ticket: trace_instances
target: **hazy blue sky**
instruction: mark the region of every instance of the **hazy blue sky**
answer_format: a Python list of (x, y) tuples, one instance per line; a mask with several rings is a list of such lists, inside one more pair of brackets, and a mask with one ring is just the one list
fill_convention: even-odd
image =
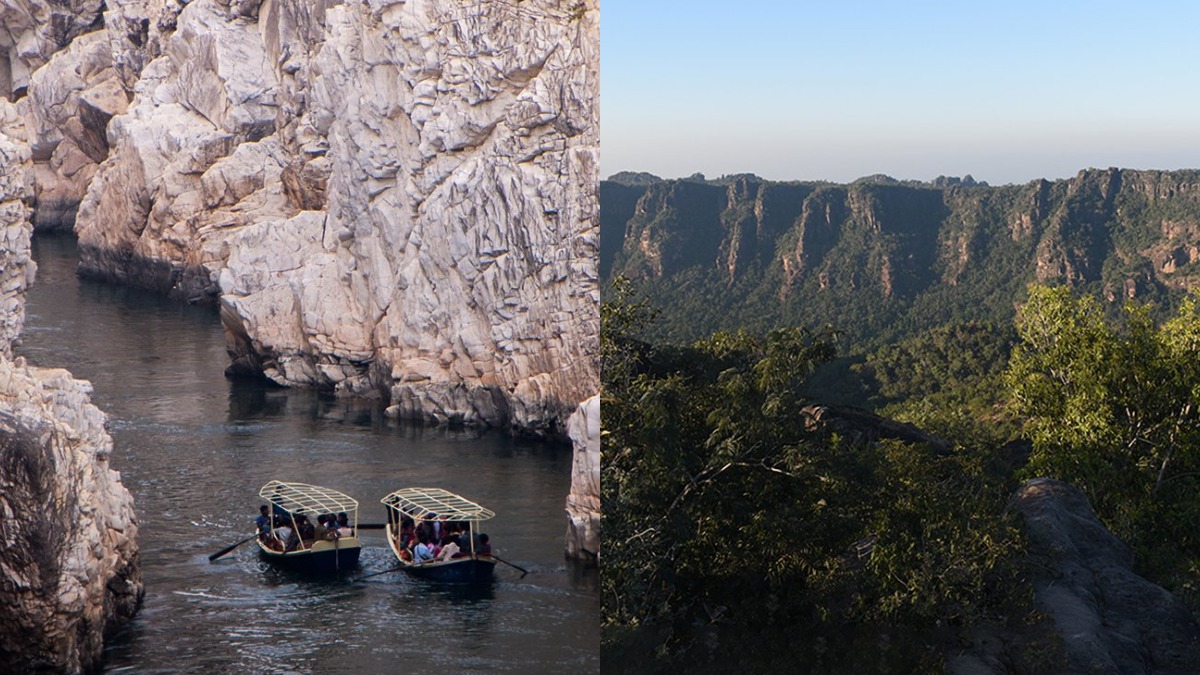
[(648, 171), (666, 177), (753, 172), (767, 178), (849, 180), (878, 172), (909, 180), (968, 174), (994, 184), (1071, 176), (1085, 167), (1200, 168), (1200, 2), (1140, 2), (864, 2), (833, 0), (821, 3), (755, 0), (603, 0), (601, 7), (601, 79), (602, 177), (623, 170)]

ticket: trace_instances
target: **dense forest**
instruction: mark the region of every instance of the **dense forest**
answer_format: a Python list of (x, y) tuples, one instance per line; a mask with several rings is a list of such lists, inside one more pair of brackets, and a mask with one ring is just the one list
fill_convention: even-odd
[[(1074, 181), (993, 188), (948, 179), (936, 184), (902, 184), (879, 178), (852, 186), (771, 184), (749, 177), (660, 181), (644, 175), (602, 185), (602, 227), (623, 227), (622, 246), (602, 250), (602, 270), (610, 279), (602, 309), (603, 650), (604, 668), (670, 672), (708, 666), (793, 672), (941, 672), (949, 658), (989, 643), (999, 672), (1056, 672), (1085, 666), (1037, 590), (1059, 557), (1029, 536), (1013, 495), (1037, 476), (1059, 479), (1079, 490), (1103, 526), (1128, 546), (1133, 572), (1170, 591), (1193, 617), (1200, 611), (1200, 302), (1188, 291), (1200, 228), (1200, 187), (1191, 175), (1085, 171)], [(1142, 657), (1188, 672), (1200, 670), (1194, 618), (1187, 616), (1184, 647)]]

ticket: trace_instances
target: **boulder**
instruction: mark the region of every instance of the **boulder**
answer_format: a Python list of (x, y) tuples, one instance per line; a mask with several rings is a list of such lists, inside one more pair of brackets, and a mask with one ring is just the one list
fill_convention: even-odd
[[(1062, 662), (1055, 667), (1056, 672), (1087, 673), (1142, 673), (1181, 674), (1200, 672), (1200, 627), (1183, 602), (1162, 588), (1137, 575), (1132, 569), (1133, 553), (1098, 521), (1084, 493), (1058, 480), (1041, 478), (1028, 481), (1013, 495), (1012, 506), (1023, 518), (1036, 605), (1048, 618), (1046, 624), (1053, 629)], [(977, 634), (973, 648), (948, 658), (949, 673), (1009, 673), (1007, 651), (1020, 650), (1029, 636), (997, 635), (982, 639)]]

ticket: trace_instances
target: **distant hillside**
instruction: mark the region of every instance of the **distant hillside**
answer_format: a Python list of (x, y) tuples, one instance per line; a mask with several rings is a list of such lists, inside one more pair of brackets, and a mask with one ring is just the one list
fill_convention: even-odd
[(763, 329), (777, 325), (834, 326), (856, 347), (879, 346), (955, 321), (1009, 321), (1029, 282), (1064, 283), (1101, 295), (1116, 305), (1131, 297), (1169, 305), (1183, 290), (1200, 284), (1200, 171), (1086, 170), (1071, 179), (992, 187), (972, 180), (942, 177), (930, 183), (902, 182), (880, 175), (849, 184), (774, 182), (743, 174), (709, 181), (697, 176), (667, 181), (644, 174), (624, 174), (620, 182), (601, 182), (601, 274), (606, 280), (623, 273), (663, 312), (661, 339), (689, 341), (719, 329)]

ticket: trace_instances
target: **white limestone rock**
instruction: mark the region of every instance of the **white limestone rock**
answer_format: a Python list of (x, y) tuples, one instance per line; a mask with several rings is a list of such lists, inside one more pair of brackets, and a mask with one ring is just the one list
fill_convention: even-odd
[(111, 149), (80, 208), (78, 223), (84, 273), (201, 300), (219, 295), (235, 372), (260, 374), (282, 384), (301, 384), (387, 398), (391, 415), (436, 421), (489, 424), (564, 437), (566, 416), (599, 388), (597, 367), (598, 3), (545, 0), (460, 4), (416, 0), (359, 4), (195, 0), (178, 13), (173, 33), (159, 32), (162, 55), (144, 67), (131, 108), (108, 126)]
[(90, 385), (62, 370), (27, 368), (22, 359), (0, 358), (0, 479), (5, 485), (0, 500), (0, 611), (6, 619), (0, 627), (0, 660), (14, 672), (80, 672), (94, 669), (101, 663), (104, 633), (135, 613), (143, 595), (132, 497), (108, 463), (113, 443), (104, 428), (105, 416), (89, 402)]
[(601, 416), (600, 400), (598, 395), (582, 403), (568, 421), (568, 429), (575, 448), (572, 472), (572, 483), (566, 506), (568, 517), (568, 528), (566, 538), (566, 554), (573, 558), (593, 558), (598, 564), (600, 556), (600, 510), (601, 504), (600, 481), (600, 450)]
[(104, 6), (103, 0), (3, 0), (0, 4), (0, 98), (15, 100), (29, 88), (31, 74), (46, 63), (54, 53), (67, 46), (78, 36), (95, 29)]
[(0, 358), (12, 358), (12, 345), (21, 332), (24, 320), (24, 293), (34, 278), (36, 267), (30, 256), (30, 241), (32, 227), (28, 220), (29, 212), (26, 202), (32, 194), (32, 174), (31, 151), (27, 141), (28, 135), (22, 114), (14, 104), (0, 98)]
[(112, 117), (125, 111), (129, 99), (112, 65), (107, 32), (100, 30), (77, 37), (69, 47), (57, 53), (32, 75), (29, 93), (31, 119), (35, 133), (33, 141), (35, 168), (37, 173), (34, 224), (37, 230), (72, 230), (76, 211), (98, 166), (108, 154), (107, 125)]
[(6, 100), (0, 99), (0, 311), (0, 511), (0, 640), (0, 663), (9, 672), (79, 672), (99, 668), (104, 633), (135, 613), (143, 593), (132, 498), (108, 463), (113, 444), (105, 428), (105, 416), (88, 401), (91, 387), (63, 370), (29, 368), (21, 358), (12, 359), (12, 344), (21, 330), (25, 292), (35, 273), (29, 254), (32, 229), (23, 200), (31, 196), (32, 165), (24, 114)]

